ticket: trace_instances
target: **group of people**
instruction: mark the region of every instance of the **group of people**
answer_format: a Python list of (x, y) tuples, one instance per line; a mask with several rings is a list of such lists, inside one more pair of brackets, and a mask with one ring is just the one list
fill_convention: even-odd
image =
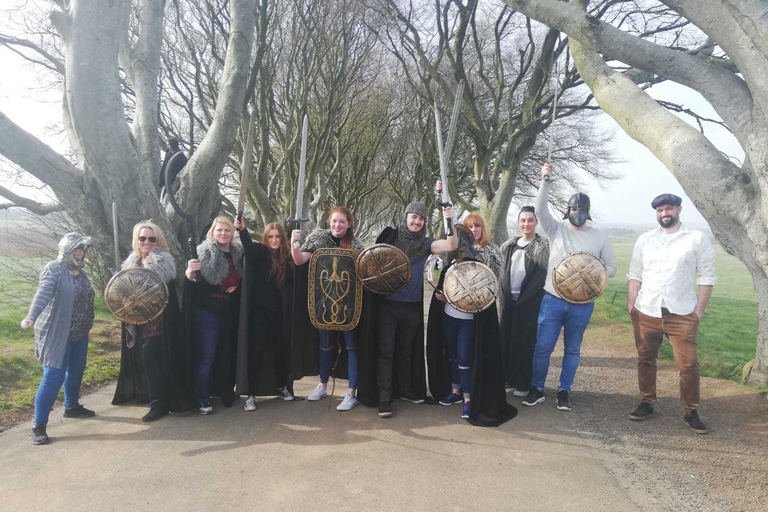
[[(461, 417), (476, 425), (497, 426), (514, 417), (518, 410), (506, 401), (508, 388), (528, 407), (543, 403), (550, 358), (560, 334), (564, 329), (564, 355), (556, 399), (558, 410), (571, 411), (570, 395), (579, 362), (583, 334), (591, 319), (594, 303), (575, 304), (562, 299), (553, 285), (552, 272), (566, 255), (585, 250), (601, 259), (610, 277), (617, 269), (608, 233), (590, 225), (590, 197), (578, 192), (571, 197), (563, 220), (552, 217), (548, 207), (551, 166), (542, 167), (542, 179), (535, 205), (521, 208), (517, 222), (521, 234), (498, 247), (491, 243), (482, 216), (473, 212), (444, 239), (426, 236), (428, 209), (422, 201), (408, 204), (401, 224), (384, 229), (375, 242), (398, 247), (410, 261), (411, 277), (404, 287), (389, 295), (364, 294), (361, 320), (352, 331), (328, 331), (312, 327), (307, 310), (308, 263), (315, 250), (338, 247), (360, 252), (365, 246), (354, 234), (354, 217), (346, 207), (333, 207), (328, 214), (329, 228), (319, 228), (306, 236), (298, 229), (288, 235), (281, 224), (267, 224), (260, 241), (252, 240), (243, 220), (217, 217), (184, 272), (182, 307), (176, 293), (177, 270), (161, 229), (149, 220), (133, 227), (132, 251), (121, 267), (154, 270), (167, 285), (170, 298), (162, 314), (144, 325), (123, 325), (120, 372), (112, 404), (134, 401), (150, 405), (142, 421), (156, 421), (169, 413), (193, 409), (203, 416), (214, 413), (212, 396), (228, 408), (242, 395), (246, 412), (257, 409), (257, 396), (277, 396), (287, 401), (295, 400), (293, 381), (319, 374), (319, 382), (306, 400), (317, 401), (327, 397), (330, 377), (346, 378), (349, 384), (336, 410), (349, 411), (360, 403), (377, 408), (380, 418), (392, 417), (394, 398), (416, 403), (436, 400), (440, 405), (462, 404)], [(696, 333), (716, 279), (713, 250), (707, 237), (680, 224), (681, 198), (664, 193), (652, 201), (660, 227), (639, 237), (628, 273), (628, 309), (633, 322), (638, 355), (638, 378), (642, 401), (629, 418), (641, 421), (653, 413), (656, 396), (656, 358), (664, 333), (671, 340), (680, 374), (680, 392), (685, 421), (698, 434), (708, 431), (698, 416), (699, 384)], [(93, 242), (87, 237), (71, 232), (59, 243), (59, 257), (43, 269), (38, 289), (22, 327), (35, 326), (35, 350), (44, 370), (35, 401), (34, 444), (48, 443), (46, 424), (60, 387), (64, 385), (65, 417), (80, 418), (95, 415), (78, 402), (94, 311), (94, 292), (83, 269), (85, 254)], [(484, 263), (499, 279), (499, 302), (476, 314), (457, 310), (447, 301), (442, 284), (458, 263), (473, 260)], [(423, 309), (423, 275), (428, 258), (444, 254), (447, 260), (432, 297), (424, 340)], [(453, 223), (453, 208), (445, 207), (442, 216)], [(547, 238), (535, 233), (539, 225)]]

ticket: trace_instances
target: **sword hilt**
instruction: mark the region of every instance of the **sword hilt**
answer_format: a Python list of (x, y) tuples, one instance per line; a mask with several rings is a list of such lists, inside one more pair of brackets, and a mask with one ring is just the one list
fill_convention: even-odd
[(237, 216), (237, 220), (242, 223), (244, 215), (244, 210), (239, 210)]
[[(290, 222), (295, 223), (296, 227), (295, 229), (300, 229), (301, 222), (302, 223), (307, 222), (310, 220), (308, 219), (287, 219), (287, 222)], [(295, 241), (292, 246), (296, 249), (298, 249), (301, 247), (301, 243), (299, 241)]]
[[(438, 196), (435, 201), (436, 205), (444, 208), (447, 207), (452, 207), (455, 205), (450, 200), (445, 202), (441, 201), (441, 194), (438, 193)], [(444, 219), (446, 234), (448, 237), (453, 235), (453, 225), (452, 219)]]

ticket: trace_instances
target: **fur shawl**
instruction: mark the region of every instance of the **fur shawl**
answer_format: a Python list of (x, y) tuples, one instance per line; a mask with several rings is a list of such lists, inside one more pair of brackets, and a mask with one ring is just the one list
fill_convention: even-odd
[[(308, 235), (304, 243), (301, 248), (301, 252), (313, 252), (318, 249), (327, 248), (334, 248), (336, 246), (331, 237), (331, 233), (330, 229), (317, 229)], [(354, 236), (350, 244), (352, 249), (359, 253), (364, 249), (364, 245)]]
[[(543, 268), (548, 268), (549, 254), (549, 240), (542, 238), (539, 234), (535, 234), (534, 238), (531, 241), (525, 248), (526, 255), (539, 266)], [(502, 244), (501, 251), (503, 254), (508, 247), (517, 243), (517, 242), (522, 236), (517, 236)]]
[(477, 248), (476, 247), (477, 259), (490, 268), (497, 277), (499, 276), (502, 263), (502, 257), (501, 252), (495, 244), (487, 243), (485, 246)]
[[(176, 266), (173, 258), (170, 253), (165, 250), (156, 247), (152, 250), (145, 260), (143, 267), (158, 273), (166, 284), (177, 278)], [(133, 251), (124, 261), (121, 266), (122, 270), (133, 268), (141, 268), (141, 258)]]
[[(213, 285), (219, 285), (226, 277), (229, 271), (229, 266), (226, 258), (215, 240), (211, 239), (205, 239), (197, 248), (198, 258), (200, 262), (201, 266), (200, 272), (205, 281)], [(244, 251), (242, 245), (234, 243), (230, 243), (230, 253), (232, 256), (236, 272), (242, 277), (243, 273), (243, 259)]]

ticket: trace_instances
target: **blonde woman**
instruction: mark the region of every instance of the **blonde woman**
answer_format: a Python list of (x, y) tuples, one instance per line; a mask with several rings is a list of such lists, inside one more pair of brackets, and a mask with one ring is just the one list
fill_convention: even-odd
[(116, 405), (132, 400), (150, 403), (150, 411), (141, 419), (147, 423), (164, 417), (170, 411), (178, 412), (189, 408), (189, 387), (186, 375), (187, 359), (180, 338), (180, 320), (179, 303), (176, 288), (176, 266), (170, 253), (162, 230), (150, 220), (134, 225), (132, 240), (133, 251), (122, 264), (121, 269), (144, 268), (154, 271), (161, 277), (168, 287), (169, 299), (163, 314), (146, 324), (137, 326), (124, 324), (122, 332), (121, 368), (115, 393), (112, 403)]
[(202, 415), (213, 414), (211, 395), (216, 392), (226, 407), (230, 407), (235, 398), (234, 389), (235, 359), (241, 278), (243, 271), (243, 247), (238, 243), (234, 243), (234, 226), (229, 218), (221, 216), (214, 219), (205, 239), (197, 248), (198, 258), (189, 260), (185, 274), (187, 279), (185, 289), (185, 309), (191, 306), (192, 319), (190, 327), (194, 349), (193, 381), (197, 412)]

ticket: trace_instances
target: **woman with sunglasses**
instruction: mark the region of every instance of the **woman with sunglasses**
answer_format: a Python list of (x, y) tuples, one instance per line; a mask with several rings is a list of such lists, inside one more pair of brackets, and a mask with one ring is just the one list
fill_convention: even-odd
[(180, 336), (180, 315), (176, 281), (177, 274), (174, 260), (168, 249), (165, 237), (161, 229), (151, 221), (143, 221), (133, 227), (132, 245), (133, 251), (122, 264), (121, 269), (146, 268), (158, 274), (167, 285), (169, 296), (167, 305), (162, 314), (146, 324), (136, 326), (123, 323), (121, 350), (121, 366), (115, 393), (112, 403), (116, 405), (134, 400), (140, 403), (150, 402), (150, 410), (141, 418), (146, 423), (162, 418), (171, 411), (178, 412), (188, 409), (190, 405), (188, 380), (186, 376), (187, 359)]
[(238, 336), (236, 394), (248, 396), (244, 408), (248, 412), (256, 409), (257, 396), (269, 396), (276, 395), (286, 401), (294, 401), (293, 384), (288, 378), (288, 365), (292, 319), (293, 293), (293, 264), (285, 230), (280, 223), (270, 223), (265, 227), (261, 242), (252, 240), (243, 220), (235, 219), (234, 226), (238, 230), (245, 256), (245, 275), (243, 275)]
[(58, 258), (45, 266), (40, 275), (39, 284), (28, 313), (21, 323), (23, 330), (34, 326), (35, 354), (43, 367), (43, 376), (36, 394), (34, 404), (34, 427), (32, 431), (32, 440), (34, 445), (47, 444), (49, 440), (46, 430), (51, 410), (63, 384), (64, 391), (65, 418), (82, 418), (95, 416), (94, 412), (83, 407), (79, 402), (80, 387), (86, 364), (89, 334), (94, 318), (94, 291), (84, 270), (86, 252), (92, 245), (91, 239), (78, 233), (67, 233), (58, 244)]
[(193, 374), (194, 390), (197, 412), (202, 415), (214, 414), (210, 396), (214, 394), (221, 397), (222, 404), (229, 408), (236, 397), (234, 392), (235, 378), (235, 357), (240, 295), (240, 284), (243, 271), (243, 246), (234, 242), (234, 225), (228, 218), (220, 216), (214, 219), (205, 239), (197, 248), (198, 258), (189, 260), (185, 274), (187, 279), (184, 294), (185, 321), (195, 350)]

